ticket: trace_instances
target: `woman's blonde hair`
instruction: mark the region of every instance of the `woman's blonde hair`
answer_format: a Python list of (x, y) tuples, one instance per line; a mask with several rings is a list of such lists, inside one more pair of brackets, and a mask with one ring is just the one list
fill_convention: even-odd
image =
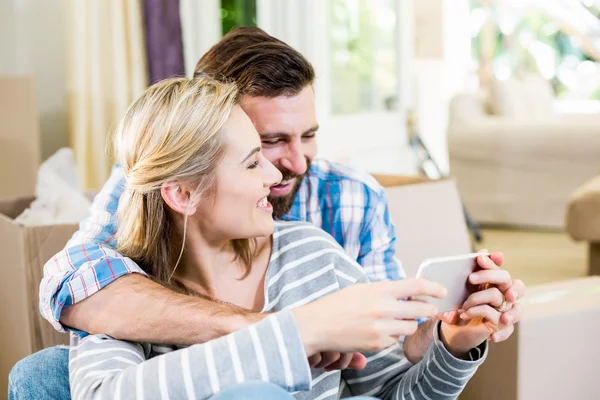
[[(230, 83), (221, 83), (209, 78), (188, 79), (176, 78), (162, 81), (149, 88), (129, 109), (117, 129), (114, 144), (118, 161), (124, 170), (126, 179), (126, 187), (119, 201), (117, 239), (119, 251), (136, 262), (153, 278), (164, 285), (181, 289), (181, 285), (170, 280), (183, 251), (185, 232), (178, 232), (170, 218), (161, 194), (161, 186), (168, 181), (178, 181), (196, 188), (190, 197), (191, 203), (200, 200), (214, 184), (214, 171), (224, 152), (224, 141), (220, 131), (238, 100), (238, 92), (236, 86)], [(248, 272), (253, 258), (249, 240), (236, 240), (232, 243), (237, 255), (244, 261)], [(186, 215), (184, 227), (188, 227)]]

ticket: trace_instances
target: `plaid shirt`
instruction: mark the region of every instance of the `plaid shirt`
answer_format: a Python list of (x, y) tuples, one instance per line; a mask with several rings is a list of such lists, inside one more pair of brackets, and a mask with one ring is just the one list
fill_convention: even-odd
[[(364, 268), (370, 280), (395, 280), (404, 278), (403, 268), (395, 256), (395, 231), (389, 215), (385, 191), (371, 176), (341, 165), (322, 160), (313, 160), (311, 167), (307, 173), (289, 213), (282, 219), (297, 221), (309, 221), (332, 235), (351, 257), (355, 258)], [(120, 196), (123, 192), (125, 183), (123, 170), (115, 165), (109, 179), (94, 200), (90, 216), (81, 222), (80, 228), (63, 249), (44, 265), (44, 277), (40, 285), (40, 312), (58, 331), (65, 331), (59, 320), (62, 308), (83, 300), (118, 278), (129, 273), (145, 273), (136, 263), (116, 251), (116, 213)]]

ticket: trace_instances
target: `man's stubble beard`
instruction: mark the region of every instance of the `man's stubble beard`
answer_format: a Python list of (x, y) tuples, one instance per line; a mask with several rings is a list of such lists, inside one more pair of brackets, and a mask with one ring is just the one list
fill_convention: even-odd
[[(286, 170), (284, 171), (280, 170), (283, 176), (282, 181), (286, 181), (290, 179), (297, 178), (290, 193), (284, 196), (273, 196), (269, 195), (268, 199), (273, 208), (273, 218), (277, 220), (280, 219), (289, 212), (294, 202), (296, 196), (305, 177), (306, 173), (301, 175), (297, 175)], [(310, 170), (311, 161), (306, 157), (307, 168), (306, 171)]]

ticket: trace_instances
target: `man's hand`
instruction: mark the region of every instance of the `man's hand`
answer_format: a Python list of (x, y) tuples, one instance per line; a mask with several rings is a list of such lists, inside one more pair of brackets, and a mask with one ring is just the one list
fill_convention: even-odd
[(353, 353), (325, 352), (317, 353), (308, 359), (310, 366), (314, 368), (324, 368), (325, 371), (342, 370), (349, 368), (357, 370), (361, 370), (365, 368), (367, 363), (366, 357), (362, 354), (357, 352)]
[[(439, 316), (442, 321), (441, 330), (441, 339), (450, 353), (459, 358), (464, 358), (469, 350), (479, 345), (485, 340), (490, 339), (495, 342), (500, 342), (508, 339), (514, 330), (514, 325), (521, 319), (521, 308), (517, 301), (524, 296), (526, 287), (522, 281), (512, 279), (508, 271), (501, 269), (504, 259), (503, 253), (497, 252), (487, 256), (482, 254), (477, 259), (479, 266), (483, 269), (470, 275), (469, 280), (472, 284), (479, 285), (481, 290), (471, 295), (465, 302), (461, 310), (444, 313)], [(507, 311), (501, 312), (496, 308), (504, 306)]]

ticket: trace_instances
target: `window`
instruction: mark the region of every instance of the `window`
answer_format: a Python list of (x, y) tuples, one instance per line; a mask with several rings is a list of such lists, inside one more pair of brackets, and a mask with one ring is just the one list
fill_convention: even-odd
[(594, 1), (571, 2), (549, 1), (528, 2), (527, 6), (508, 1), (491, 1), (471, 0), (472, 51), (474, 69), (478, 71), (480, 84), (485, 87), (493, 77), (504, 79), (519, 73), (537, 73), (551, 82), (558, 98), (569, 99), (591, 99), (600, 100), (600, 65), (596, 60), (600, 54), (600, 45), (595, 40), (594, 35), (600, 31), (600, 10)]
[(367, 111), (396, 110), (397, 75), (396, 16), (394, 0), (331, 0), (330, 55), (331, 59), (332, 109), (333, 114), (350, 114)]
[(221, 0), (221, 17), (222, 33), (223, 35), (227, 33), (231, 30), (243, 26), (257, 26), (256, 0)]

